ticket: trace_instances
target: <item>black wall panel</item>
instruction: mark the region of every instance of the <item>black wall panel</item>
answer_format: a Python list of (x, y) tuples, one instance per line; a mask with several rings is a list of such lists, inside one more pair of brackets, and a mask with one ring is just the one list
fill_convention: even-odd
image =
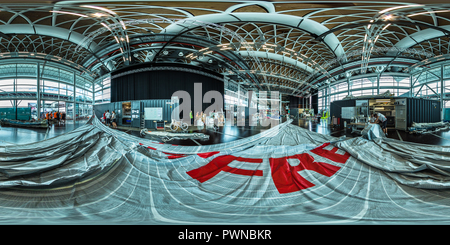
[(302, 104), (304, 100), (302, 100), (304, 99), (299, 97), (293, 96), (289, 96), (289, 106), (290, 110), (291, 110), (295, 108), (303, 108), (305, 107), (306, 109), (306, 104), (305, 102), (305, 106)]
[(330, 107), (330, 116), (332, 121), (333, 117), (338, 118), (340, 118), (340, 128), (343, 129), (344, 127), (344, 121), (347, 121), (347, 123), (350, 123), (350, 119), (342, 119), (341, 117), (342, 107), (353, 107), (357, 104), (355, 104), (355, 100), (338, 100), (340, 101), (335, 101), (331, 102)]
[[(435, 100), (431, 100), (414, 98), (407, 98), (407, 127), (411, 127), (413, 122), (421, 123), (425, 123), (440, 122), (440, 112), (441, 110), (439, 101)], [(338, 101), (333, 101), (330, 106), (330, 117), (341, 118), (341, 109), (343, 107), (350, 107), (355, 106), (355, 100), (342, 100)], [(341, 129), (343, 126), (343, 120), (341, 119), (340, 121)]]
[(407, 98), (407, 127), (411, 127), (413, 122), (422, 123), (429, 123), (442, 121), (440, 119), (441, 106), (439, 101), (435, 100), (430, 100), (414, 98)]
[(318, 112), (318, 95), (316, 92), (316, 94), (312, 96), (311, 101), (311, 108), (314, 109), (314, 113), (317, 114)]
[[(111, 74), (111, 102), (138, 100), (159, 99), (170, 99), (174, 92), (181, 90), (188, 92), (191, 97), (191, 107), (194, 114), (194, 96), (201, 96), (202, 101), (206, 92), (214, 90), (219, 92), (222, 96), (222, 106), (224, 103), (223, 99), (224, 91), (224, 85), (223, 81), (214, 78), (206, 75), (186, 71), (186, 69), (199, 71), (213, 75), (217, 77), (223, 78), (222, 75), (188, 65), (176, 64), (145, 64), (137, 66), (131, 66), (125, 69), (122, 69)], [(178, 67), (183, 69), (177, 70), (154, 70), (146, 71), (141, 68), (155, 67), (153, 66)], [(197, 94), (194, 93), (194, 83), (202, 83), (202, 89), (201, 93), (197, 89)], [(213, 99), (212, 103), (202, 103), (202, 111), (214, 103)], [(127, 70), (130, 74), (123, 75)], [(180, 103), (184, 102), (181, 99)]]
[[(170, 105), (171, 99), (167, 100), (151, 100), (129, 101), (130, 102), (139, 102), (142, 104), (142, 108), (140, 111), (141, 116), (144, 115), (144, 108), (152, 107), (156, 107), (163, 108), (163, 121), (167, 121), (167, 123), (171, 123), (171, 115), (175, 105)], [(102, 117), (105, 110), (109, 110), (111, 113), (114, 109), (117, 112), (122, 109), (122, 102), (113, 102), (109, 103), (94, 105), (94, 110), (95, 114), (98, 118)], [(157, 125), (151, 120), (145, 120), (145, 127), (148, 129), (155, 129)], [(139, 127), (140, 123), (138, 122), (134, 127)], [(118, 115), (117, 116), (118, 118), (122, 118)], [(120, 122), (118, 125), (122, 125)], [(131, 124), (127, 126), (132, 126)]]

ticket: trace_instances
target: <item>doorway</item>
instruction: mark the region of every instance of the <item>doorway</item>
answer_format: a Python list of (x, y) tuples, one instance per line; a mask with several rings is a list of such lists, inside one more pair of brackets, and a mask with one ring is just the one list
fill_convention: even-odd
[(123, 102), (122, 105), (122, 125), (127, 126), (131, 126), (131, 118), (132, 120), (131, 113), (131, 102)]

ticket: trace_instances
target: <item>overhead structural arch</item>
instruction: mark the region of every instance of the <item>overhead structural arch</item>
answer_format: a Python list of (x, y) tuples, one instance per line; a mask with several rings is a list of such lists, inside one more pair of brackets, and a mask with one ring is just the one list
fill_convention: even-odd
[(81, 46), (90, 52), (94, 53), (100, 50), (100, 47), (95, 42), (83, 43), (85, 36), (79, 33), (63, 28), (51, 26), (35, 24), (34, 25), (24, 24), (11, 24), (7, 25), (0, 25), (0, 32), (7, 35), (25, 34), (34, 35), (39, 35), (48, 36), (70, 41), (71, 42)]
[[(314, 69), (307, 65), (295, 59), (278, 54), (268, 52), (258, 51), (254, 51), (253, 53), (256, 57), (261, 58), (266, 58), (290, 64), (301, 69), (311, 73), (314, 72)], [(248, 51), (239, 51), (239, 54), (244, 57), (248, 56)]]
[[(316, 21), (296, 16), (271, 13), (225, 13), (221, 14), (211, 14), (193, 17), (174, 23), (165, 28), (162, 32), (171, 33), (178, 33), (191, 28), (193, 21), (201, 22), (200, 21), (211, 23), (221, 23), (244, 22), (254, 22), (278, 24), (302, 30), (314, 36), (319, 36), (323, 33), (329, 31), (329, 29)], [(329, 33), (322, 41), (333, 53), (337, 58), (341, 57), (345, 57), (345, 52), (338, 38), (333, 33)]]
[[(394, 50), (387, 53), (388, 56), (394, 56), (398, 51), (396, 50), (403, 50), (414, 46), (425, 41), (436, 38), (444, 36), (448, 36), (444, 32), (435, 28), (428, 28), (430, 29), (425, 29), (412, 34), (404, 38), (395, 44), (393, 49)], [(440, 26), (440, 29), (448, 30), (449, 33), (450, 31), (450, 25), (446, 25), (444, 26)]]
[(268, 2), (248, 2), (250, 3), (246, 3), (234, 5), (228, 8), (225, 12), (226, 13), (231, 13), (237, 9), (249, 6), (256, 5), (262, 8), (268, 12), (266, 13), (275, 13), (275, 8), (273, 4)]

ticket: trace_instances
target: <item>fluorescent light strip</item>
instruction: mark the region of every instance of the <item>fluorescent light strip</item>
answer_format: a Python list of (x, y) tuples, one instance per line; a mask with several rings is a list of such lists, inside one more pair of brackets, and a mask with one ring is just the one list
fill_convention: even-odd
[(89, 16), (81, 14), (76, 13), (61, 11), (49, 11), (55, 13), (67, 14), (74, 15), (82, 17), (86, 17), (85, 18)]
[(114, 11), (104, 8), (96, 6), (87, 5), (83, 5), (80, 7), (90, 8), (99, 10), (107, 12), (113, 15), (117, 15), (116, 14)]
[(407, 5), (403, 6), (394, 7), (386, 9), (385, 9), (379, 12), (380, 14), (393, 10), (403, 8), (414, 7), (418, 7), (423, 6), (425, 5)]
[(100, 23), (109, 30), (112, 31), (109, 26), (102, 22)]
[(383, 31), (392, 24), (390, 23), (388, 24), (384, 27), (383, 27), (382, 31)]
[(426, 14), (437, 13), (446, 12), (450, 12), (450, 10), (439, 10), (437, 11), (430, 11), (418, 13), (409, 15), (407, 15), (407, 17), (411, 17), (413, 16)]

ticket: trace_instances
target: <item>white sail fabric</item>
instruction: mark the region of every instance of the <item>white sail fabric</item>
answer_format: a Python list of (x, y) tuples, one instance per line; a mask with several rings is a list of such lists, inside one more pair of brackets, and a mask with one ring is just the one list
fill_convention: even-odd
[(360, 137), (351, 139), (337, 138), (308, 131), (287, 122), (250, 137), (227, 143), (205, 146), (179, 146), (164, 144), (130, 135), (105, 127), (95, 117), (85, 125), (66, 134), (36, 143), (24, 145), (0, 146), (0, 224), (70, 224), (74, 223), (121, 224), (292, 224), (434, 224), (450, 222), (449, 173), (450, 148), (409, 143), (386, 139), (367, 140)]

